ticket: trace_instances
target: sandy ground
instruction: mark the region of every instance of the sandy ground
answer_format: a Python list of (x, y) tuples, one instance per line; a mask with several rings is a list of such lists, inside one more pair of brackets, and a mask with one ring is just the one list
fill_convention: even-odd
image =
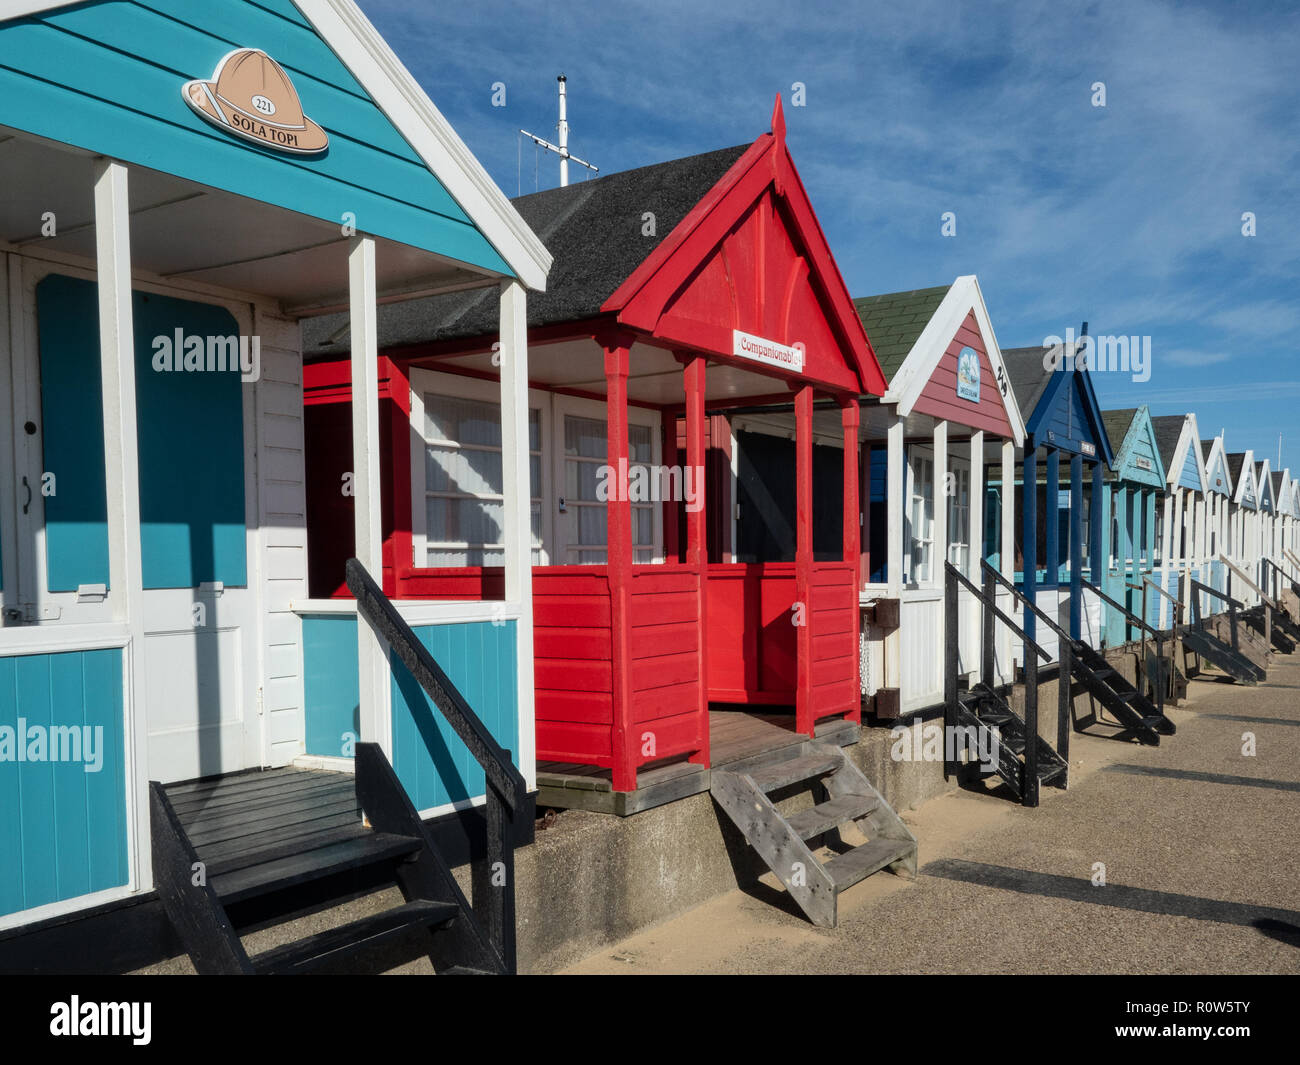
[[(961, 791), (930, 802), (903, 817), (920, 843), (920, 875), (914, 882), (883, 872), (840, 895), (838, 929), (824, 930), (810, 926), (773, 879), (749, 891), (735, 891), (597, 953), (562, 971), (581, 974), (733, 973), (1300, 973), (1300, 657), (1275, 659), (1268, 684), (1252, 689), (1215, 681), (1194, 681), (1184, 706), (1169, 712), (1179, 731), (1155, 749), (1111, 737), (1103, 727), (1073, 738), (1070, 790), (1044, 788), (1042, 806), (1030, 810), (991, 794)], [(1243, 753), (1252, 736), (1255, 754)]]

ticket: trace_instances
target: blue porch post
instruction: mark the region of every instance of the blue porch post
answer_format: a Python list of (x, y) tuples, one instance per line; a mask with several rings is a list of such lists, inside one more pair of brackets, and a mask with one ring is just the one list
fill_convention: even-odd
[(1081, 639), (1082, 615), (1082, 573), (1083, 559), (1082, 542), (1083, 460), (1081, 454), (1074, 454), (1070, 461), (1071, 495), (1070, 530), (1070, 593), (1071, 597), (1070, 628), (1071, 637), (1076, 640)]
[[(1090, 567), (1093, 577), (1093, 583), (1100, 588), (1106, 588), (1108, 561), (1109, 503), (1108, 488), (1104, 479), (1104, 466), (1099, 460), (1093, 463), (1092, 472), (1091, 539), (1091, 554)], [(1100, 616), (1105, 617), (1104, 608)]]
[[(1025, 450), (1023, 483), (1023, 594), (1030, 605), (1036, 605), (1037, 533), (1037, 480), (1038, 462), (1037, 447), (1027, 443)], [(1025, 609), (1023, 631), (1032, 640), (1036, 635), (1036, 620), (1031, 609)], [(1023, 661), (1027, 661), (1031, 649), (1025, 648)]]
[(1045, 525), (1045, 564), (1046, 585), (1055, 592), (1060, 582), (1059, 507), (1060, 472), (1059, 458), (1060, 454), (1059, 449), (1053, 448), (1047, 453), (1044, 521)]

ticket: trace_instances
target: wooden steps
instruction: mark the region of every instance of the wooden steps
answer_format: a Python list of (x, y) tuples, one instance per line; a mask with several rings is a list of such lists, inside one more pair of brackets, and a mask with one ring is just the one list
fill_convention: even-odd
[[(506, 970), (382, 753), (372, 744), (358, 744), (355, 774), (288, 769), (165, 786), (150, 783), (154, 880), (161, 903), (197, 971), (202, 974), (287, 974), (308, 972), (414, 932), (428, 935), (429, 954), (438, 972), (461, 970), (490, 973)], [(404, 903), (250, 956), (240, 936), (251, 927), (266, 927), (266, 915), (293, 916), (308, 895), (316, 908), (387, 886), (400, 888)]]
[[(812, 922), (826, 928), (837, 924), (837, 897), (841, 892), (885, 867), (916, 876), (917, 842), (888, 803), (838, 747), (810, 739), (791, 752), (751, 763), (740, 763), (712, 771), (711, 794)], [(810, 807), (787, 816), (779, 811), (772, 795), (796, 788), (812, 789), (820, 801)], [(846, 849), (825, 858), (819, 857), (808, 842), (833, 836), (836, 844)], [(851, 824), (867, 838), (867, 842), (851, 847), (841, 837), (840, 828)]]
[[(980, 755), (993, 754), (993, 769), (1019, 800), (1024, 798), (1026, 790), (1026, 775), (1025, 757), (1028, 741), (1025, 723), (998, 692), (982, 684), (977, 684), (969, 690), (958, 692), (955, 716), (957, 727), (966, 730), (966, 737), (973, 735)], [(1035, 736), (1037, 763), (1036, 773), (1039, 784), (1049, 784), (1064, 789), (1068, 783), (1068, 762), (1040, 736)]]
[(1142, 743), (1154, 746), (1159, 745), (1161, 735), (1174, 735), (1176, 727), (1145, 694), (1109, 665), (1103, 654), (1084, 641), (1071, 641), (1070, 654), (1071, 673), (1116, 719), (1122, 726), (1132, 732)]

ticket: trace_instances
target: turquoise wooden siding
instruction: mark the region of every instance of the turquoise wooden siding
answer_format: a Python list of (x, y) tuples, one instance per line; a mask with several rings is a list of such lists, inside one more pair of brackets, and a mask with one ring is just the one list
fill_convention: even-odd
[(0, 658), (0, 730), (17, 730), (21, 718), (26, 729), (76, 726), (102, 730), (102, 750), (96, 747), (100, 770), (88, 773), (85, 761), (16, 761), (16, 751), (0, 757), (0, 892), (0, 914), (8, 914), (124, 885), (128, 879), (123, 716), (122, 651), (110, 649)]
[(1178, 484), (1184, 488), (1199, 492), (1201, 488), (1200, 467), (1198, 460), (1198, 449), (1193, 445), (1188, 448), (1180, 474)]
[(53, 592), (75, 591), (79, 584), (109, 583), (102, 399), (95, 285), (53, 274), (40, 282), (36, 289), (39, 355), (42, 383), (43, 472), (53, 475), (54, 494), (44, 498), (47, 553), (47, 588)]
[[(153, 368), (154, 337), (175, 335), (236, 336), (240, 328), (227, 310), (213, 305), (136, 292), (133, 297), (143, 578), (145, 589), (190, 588), (217, 579), (232, 587), (247, 585), (242, 385), (236, 372), (158, 372)], [(44, 426), (44, 468), (55, 475), (56, 493), (45, 500), (48, 537), (48, 578), (50, 591), (74, 591), (79, 583), (108, 583), (106, 509), (96, 283), (52, 274), (36, 286)]]
[[(5, 123), (29, 132), (336, 223), (353, 211), (358, 229), (508, 275), (504, 261), (325, 42), (287, 0), (229, 0), (205, 5), (187, 0), (103, 0), (0, 24), (0, 94), (5, 100)], [(242, 47), (259, 47), (281, 64), (294, 82), (306, 115), (328, 131), (331, 146), (321, 156), (291, 157), (237, 139), (206, 123), (182, 99), (181, 86), (190, 79), (209, 79), (225, 54)]]
[[(393, 662), (393, 764), (416, 809), (422, 810), (485, 794), (485, 781), (480, 767), (400, 662)], [(498, 624), (483, 622), (419, 627), (416, 633), (497, 741), (518, 760), (518, 693), (515, 654), (516, 626), (513, 620)]]
[[(484, 772), (403, 665), (394, 659), (392, 686), (393, 767), (415, 806), (423, 810), (485, 794)], [(500, 624), (478, 622), (420, 626), (413, 629), (500, 745), (518, 756), (518, 691), (515, 653), (516, 625), (513, 620)], [(356, 617), (317, 615), (303, 618), (307, 754), (340, 757), (343, 734), (359, 732)]]
[[(1162, 489), (1165, 485), (1166, 472), (1160, 457), (1147, 407), (1142, 407), (1137, 410), (1123, 441), (1115, 455), (1115, 468), (1119, 478), (1139, 485)], [(1113, 447), (1117, 442), (1112, 440)]]
[(357, 620), (354, 616), (322, 615), (303, 617), (305, 734), (306, 754), (329, 757), (350, 756), (350, 750), (345, 750), (346, 736), (350, 734), (354, 739), (360, 734)]

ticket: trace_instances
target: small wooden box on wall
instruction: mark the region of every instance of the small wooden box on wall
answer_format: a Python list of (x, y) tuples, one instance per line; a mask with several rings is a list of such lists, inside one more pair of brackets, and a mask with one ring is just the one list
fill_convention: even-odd
[(900, 688), (879, 688), (867, 701), (867, 709), (873, 713), (878, 720), (896, 720), (899, 716), (901, 707)]
[(896, 629), (900, 623), (900, 599), (879, 599), (863, 610), (863, 616), (864, 623), (885, 629)]

